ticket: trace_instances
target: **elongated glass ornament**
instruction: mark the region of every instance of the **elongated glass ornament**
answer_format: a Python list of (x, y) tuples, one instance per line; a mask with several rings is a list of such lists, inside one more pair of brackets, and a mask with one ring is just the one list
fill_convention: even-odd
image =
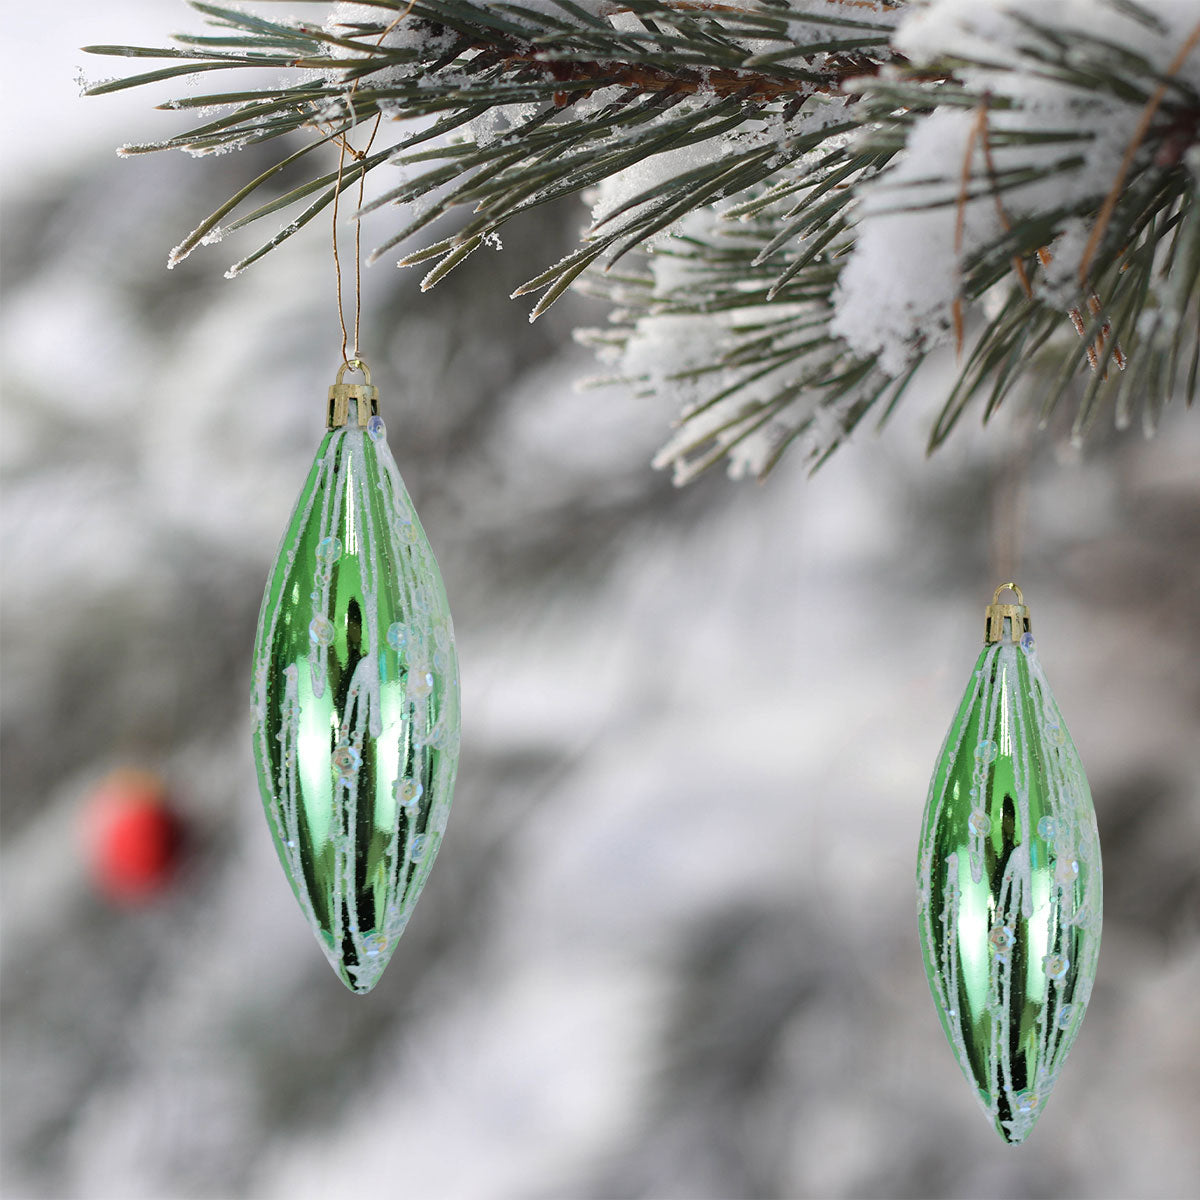
[(377, 983), (416, 904), (442, 840), (453, 791), (459, 748), (459, 682), (451, 618), (440, 572), (387, 444), (368, 370), (356, 360), (367, 384), (343, 384), (344, 365), (330, 393), (328, 429), (291, 517), (263, 598), (254, 653), (252, 696), (254, 754), (268, 823), (279, 857), (301, 907), (334, 971), (353, 992), (366, 993)]
[[(1091, 992), (1099, 953), (1102, 913), (1101, 857), (1095, 814), (1084, 770), (1038, 661), (1021, 590), (1005, 583), (988, 606), (986, 642), (949, 731), (930, 786), (918, 853), (919, 931), (926, 973), (947, 1039), (990, 1120), (1006, 1143), (1022, 1143), (1039, 1117), (1082, 1022)], [(1017, 604), (997, 603), (1006, 587), (1015, 591)]]

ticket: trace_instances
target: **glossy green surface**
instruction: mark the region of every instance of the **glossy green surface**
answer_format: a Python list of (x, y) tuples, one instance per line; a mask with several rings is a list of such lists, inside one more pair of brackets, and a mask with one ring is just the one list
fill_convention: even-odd
[(366, 993), (377, 983), (417, 900), (440, 844), (451, 801), (459, 747), (459, 687), (452, 624), (440, 573), (391, 455), (381, 419), (373, 417), (365, 433), (353, 424), (326, 434), (294, 510), (264, 596), (254, 654), (252, 697), (255, 759), (267, 818), (280, 861), (329, 961), (346, 986)]
[(1022, 1142), (1037, 1121), (1082, 1021), (1095, 975), (1101, 932), (1101, 866), (1098, 834), (1087, 779), (1036, 656), (1031, 635), (1018, 646), (1007, 640), (984, 648), (950, 729), (931, 784), (921, 836), (918, 871), (920, 936), (926, 971), (942, 1025), (962, 1069), (1002, 1139)]

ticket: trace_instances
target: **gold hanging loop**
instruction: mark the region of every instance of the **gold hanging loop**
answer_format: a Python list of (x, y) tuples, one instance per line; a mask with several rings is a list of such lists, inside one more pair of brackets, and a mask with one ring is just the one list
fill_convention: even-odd
[[(1000, 585), (994, 592), (992, 603), (985, 607), (985, 644), (991, 644), (1007, 639), (1017, 643), (1024, 634), (1032, 632), (1029, 611), (1024, 602), (1022, 591), (1014, 582), (1009, 581)], [(1007, 589), (1014, 593), (1017, 603), (999, 603), (1000, 594)]]
[[(349, 422), (349, 402), (352, 398), (356, 403), (357, 424), (360, 429), (366, 427), (371, 416), (379, 414), (378, 389), (372, 385), (370, 369), (359, 357), (344, 361), (338, 370), (335, 383), (330, 386), (328, 393), (327, 430), (340, 429)], [(364, 383), (344, 383), (343, 379), (347, 369), (362, 372)]]

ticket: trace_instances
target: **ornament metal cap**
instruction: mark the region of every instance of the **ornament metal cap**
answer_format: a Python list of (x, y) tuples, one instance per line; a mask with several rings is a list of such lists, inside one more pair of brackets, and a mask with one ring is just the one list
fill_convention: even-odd
[[(1000, 585), (994, 593), (992, 603), (985, 608), (985, 644), (991, 644), (1003, 641), (1006, 637), (1013, 642), (1019, 641), (1023, 634), (1031, 632), (1031, 624), (1029, 610), (1025, 605), (1021, 589), (1013, 582), (1009, 581)], [(1000, 595), (1004, 590), (1010, 590), (1016, 595), (1017, 604), (998, 603)], [(1010, 624), (1006, 632), (1005, 621)]]
[[(372, 385), (370, 369), (361, 359), (355, 358), (344, 361), (337, 373), (335, 384), (331, 385), (328, 392), (327, 430), (343, 428), (349, 421), (349, 402), (352, 398), (356, 401), (357, 425), (365, 429), (370, 417), (379, 414), (378, 389)], [(344, 373), (349, 369), (361, 371), (365, 382), (361, 384), (343, 384)]]

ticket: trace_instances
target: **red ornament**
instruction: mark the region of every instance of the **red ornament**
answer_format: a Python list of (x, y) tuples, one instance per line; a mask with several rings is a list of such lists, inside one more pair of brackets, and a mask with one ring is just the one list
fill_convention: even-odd
[(160, 778), (147, 772), (125, 770), (114, 773), (97, 788), (88, 803), (89, 855), (94, 879), (99, 889), (110, 899), (122, 903), (142, 903), (157, 897), (171, 881), (180, 857), (182, 826), (168, 804), (165, 785)]

